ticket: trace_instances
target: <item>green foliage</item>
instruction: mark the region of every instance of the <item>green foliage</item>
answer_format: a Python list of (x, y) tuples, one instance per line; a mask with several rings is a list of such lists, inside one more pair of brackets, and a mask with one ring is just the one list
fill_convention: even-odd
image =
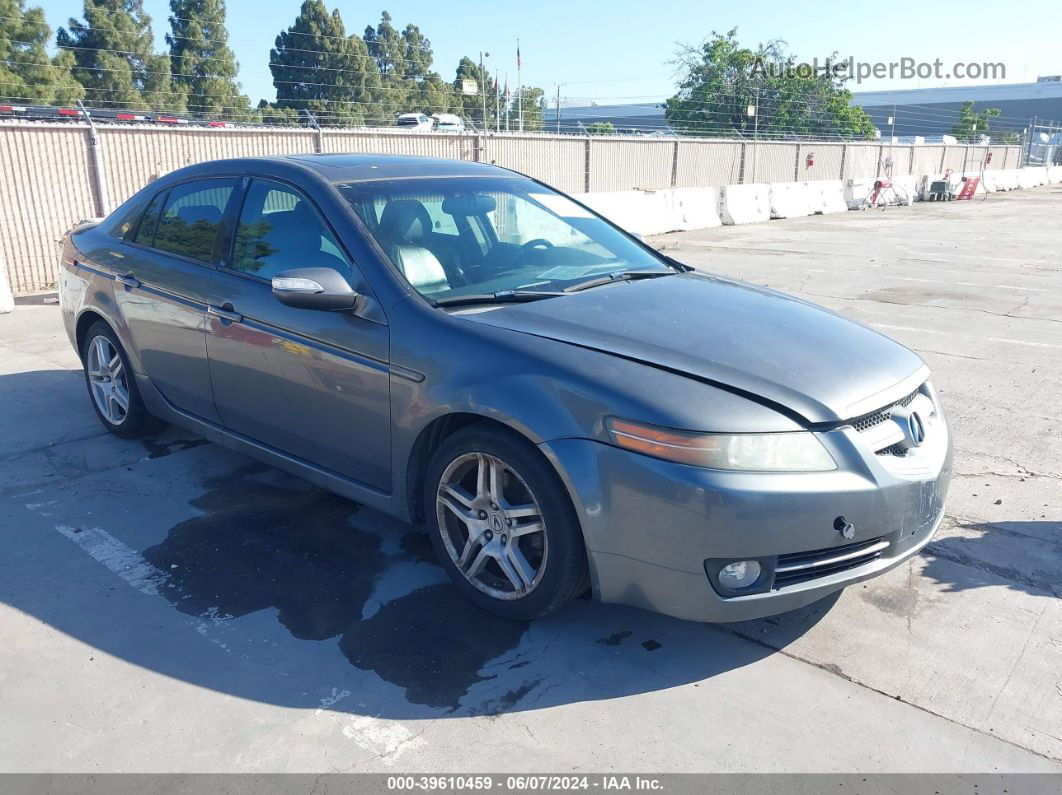
[(520, 107), (522, 103), (523, 121), (523, 132), (530, 132), (542, 131), (544, 127), (544, 116), (546, 105), (543, 88), (523, 86), (513, 92), (513, 96), (508, 111), (510, 130), (519, 130)]
[(313, 112), (322, 126), (381, 124), (379, 101), (381, 76), (364, 41), (356, 35), (347, 36), (338, 8), (329, 14), (322, 0), (305, 0), (293, 25), (278, 35), (270, 56), (270, 66), (277, 92), (277, 107)]
[(249, 99), (240, 93), (240, 87), (236, 80), (238, 65), (228, 43), (228, 35), (225, 25), (225, 0), (170, 0), (171, 15), (169, 20), (172, 32), (165, 37), (170, 47), (170, 56), (174, 82), (188, 89), (188, 108), (195, 115), (214, 118), (223, 117), (239, 120), (248, 120), (252, 118)]
[(397, 114), (409, 112), (422, 112), (426, 114), (450, 112), (456, 108), (454, 92), (433, 69), (433, 55), (430, 42), (416, 25), (408, 24), (400, 33), (392, 24), (392, 16), (385, 10), (377, 27), (367, 26), (364, 35), (365, 43), (380, 75), (380, 87), (377, 100), (378, 110), (376, 115), (385, 124), (392, 123)]
[(263, 99), (259, 103), (254, 119), (265, 124), (283, 126), (300, 126), (300, 113), (292, 108), (282, 108)]
[(47, 46), (53, 32), (45, 21), (43, 11), (38, 7), (26, 9), (24, 0), (0, 0), (0, 100), (13, 103), (69, 104), (84, 96), (84, 90), (72, 76), (73, 56), (68, 52), (61, 52), (54, 58), (48, 57)]
[(586, 129), (590, 135), (611, 135), (615, 134), (615, 127), (611, 122), (605, 121), (591, 123)]
[(983, 136), (991, 136), (991, 120), (1001, 115), (1001, 110), (997, 108), (987, 108), (979, 113), (974, 110), (975, 105), (974, 101), (967, 101), (962, 104), (958, 122), (952, 127), (952, 133), (958, 140), (966, 142), (975, 142)]
[[(466, 56), (461, 58), (457, 68), (453, 88), (456, 98), (456, 113), (469, 120), (480, 130), (494, 130), (497, 118), (495, 94), (496, 86), (495, 80), (485, 66), (481, 71), (478, 63)], [(478, 91), (473, 95), (462, 94), (462, 82), (467, 79), (476, 80)], [(486, 106), (486, 115), (484, 118), (484, 98)]]
[(87, 101), (95, 105), (123, 109), (163, 109), (171, 111), (184, 111), (188, 87), (172, 82), (169, 55), (154, 53), (150, 17), (144, 12), (142, 0), (84, 0), (84, 21), (69, 19), (69, 29), (59, 28), (56, 44), (71, 53), (74, 78), (85, 88)]
[(736, 28), (723, 35), (715, 32), (699, 46), (685, 46), (679, 52), (676, 62), (682, 74), (676, 95), (667, 100), (665, 114), (668, 122), (682, 134), (705, 136), (746, 136), (755, 133), (762, 137), (790, 137), (794, 136), (871, 138), (875, 135), (870, 116), (862, 108), (850, 106), (851, 94), (844, 86), (845, 78), (827, 72), (796, 68), (796, 59), (784, 52), (784, 42), (772, 41), (753, 50), (739, 45)]

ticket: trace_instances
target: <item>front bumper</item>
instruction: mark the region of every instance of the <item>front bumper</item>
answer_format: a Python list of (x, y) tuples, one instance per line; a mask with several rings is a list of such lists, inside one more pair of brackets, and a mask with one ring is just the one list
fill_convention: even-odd
[[(839, 465), (834, 472), (786, 474), (715, 471), (666, 462), (586, 439), (555, 440), (541, 445), (566, 480), (582, 522), (596, 599), (636, 606), (684, 619), (712, 622), (738, 621), (784, 612), (809, 604), (851, 584), (885, 572), (917, 553), (931, 540), (943, 516), (943, 504), (951, 472), (951, 442), (943, 422), (928, 464), (915, 474), (890, 471), (889, 462), (863, 449), (859, 434), (849, 426), (819, 435)], [(762, 593), (723, 597), (713, 588), (705, 568), (706, 561), (757, 559), (774, 568), (780, 555), (792, 558), (811, 551), (840, 549), (872, 542), (880, 549), (873, 558), (827, 569), (820, 577), (813, 569), (806, 578), (782, 578)], [(834, 526), (838, 516), (855, 526), (852, 538), (844, 538)]]

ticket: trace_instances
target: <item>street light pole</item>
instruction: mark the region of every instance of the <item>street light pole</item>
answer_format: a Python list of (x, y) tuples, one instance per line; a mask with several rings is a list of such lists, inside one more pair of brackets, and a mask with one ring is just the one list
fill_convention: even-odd
[(491, 53), (480, 51), (479, 70), (479, 76), (482, 110), (482, 128), (484, 133), (488, 132), (486, 93), (487, 89), (484, 65), (484, 58), (488, 58)]

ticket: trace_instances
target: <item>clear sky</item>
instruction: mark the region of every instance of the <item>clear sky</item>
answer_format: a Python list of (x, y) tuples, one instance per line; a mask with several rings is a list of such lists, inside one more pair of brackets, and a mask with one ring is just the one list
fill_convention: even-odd
[[(520, 37), (524, 84), (542, 86), (551, 100), (559, 82), (562, 98), (572, 101), (627, 102), (661, 99), (672, 94), (674, 66), (669, 65), (679, 42), (696, 43), (712, 32), (737, 27), (741, 41), (750, 45), (779, 37), (801, 60), (822, 59), (834, 52), (866, 62), (891, 62), (907, 57), (922, 61), (943, 60), (945, 72), (956, 62), (1004, 63), (1006, 80), (879, 79), (849, 84), (853, 91), (1001, 82), (1033, 82), (1038, 75), (1062, 73), (1062, 49), (1059, 45), (1062, 9), (1056, 0), (1024, 0), (1011, 4), (973, 0), (962, 3), (871, 3), (842, 5), (822, 0), (795, 2), (680, 0), (676, 2), (541, 0), (518, 3), (453, 0), (382, 0), (372, 5), (341, 0), (337, 3), (348, 32), (361, 34), (367, 24), (375, 24), (385, 6), (399, 30), (412, 21), (431, 39), (437, 72), (450, 81), (462, 55), (478, 59), (479, 50), (489, 51), (488, 67), (515, 86), (515, 41)], [(292, 24), (302, 0), (227, 0), (230, 42), (240, 63), (240, 81), (253, 102), (275, 96), (267, 61), (276, 33)], [(28, 5), (42, 5), (53, 29), (82, 12), (82, 0), (29, 0)], [(161, 50), (168, 26), (169, 0), (144, 0)]]

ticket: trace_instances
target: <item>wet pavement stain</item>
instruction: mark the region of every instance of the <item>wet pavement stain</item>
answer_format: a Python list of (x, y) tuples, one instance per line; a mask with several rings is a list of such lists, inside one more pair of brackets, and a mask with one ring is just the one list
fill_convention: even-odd
[(170, 576), (163, 593), (181, 612), (199, 616), (209, 611), (221, 616), (237, 617), (272, 607), (277, 609), (280, 622), (297, 638), (319, 640), (337, 635), (358, 619), (377, 577), (388, 561), (379, 551), (380, 537), (350, 527), (349, 519), (358, 506), (324, 490), (282, 488), (273, 483), (243, 477), (217, 485), (191, 503), (206, 513), (175, 525), (163, 542), (144, 551), (144, 558)]
[(632, 635), (632, 631), (621, 631), (596, 640), (597, 644), (608, 646), (618, 646), (624, 640)]
[[(367, 620), (361, 616), (380, 576), (398, 562), (438, 564), (427, 534), (412, 529), (403, 535), (398, 554), (384, 554), (382, 536), (356, 528), (351, 520), (360, 506), (336, 495), (277, 475), (273, 470), (253, 464), (202, 484), (206, 490), (190, 504), (205, 513), (174, 525), (164, 541), (142, 552), (145, 559), (168, 576), (159, 592), (184, 614), (229, 619), (272, 608), (281, 623), (294, 637), (307, 640), (339, 639), (339, 648), (352, 664), (404, 689), (410, 703), (455, 711), (471, 685), (495, 677), (478, 674), (489, 662), (518, 645), (528, 624), (499, 619), (471, 604), (449, 582), (422, 587), (387, 603)], [(526, 694), (520, 686), (491, 704), (515, 703)]]
[(145, 458), (152, 460), (170, 455), (174, 453), (198, 447), (209, 443), (206, 439), (199, 438), (164, 441), (149, 437), (140, 440), (148, 454)]
[(480, 675), (479, 670), (494, 658), (516, 647), (527, 629), (527, 622), (513, 622), (493, 616), (470, 603), (450, 583), (425, 587), (390, 602), (370, 618), (351, 626), (340, 641), (340, 648), (354, 666), (364, 670), (372, 670), (385, 680), (404, 688), (409, 702), (453, 711), (458, 708), (460, 700), (472, 685), (494, 677)]
[(654, 640), (647, 640), (641, 644), (643, 648), (647, 651), (651, 652), (662, 648), (662, 644)]

